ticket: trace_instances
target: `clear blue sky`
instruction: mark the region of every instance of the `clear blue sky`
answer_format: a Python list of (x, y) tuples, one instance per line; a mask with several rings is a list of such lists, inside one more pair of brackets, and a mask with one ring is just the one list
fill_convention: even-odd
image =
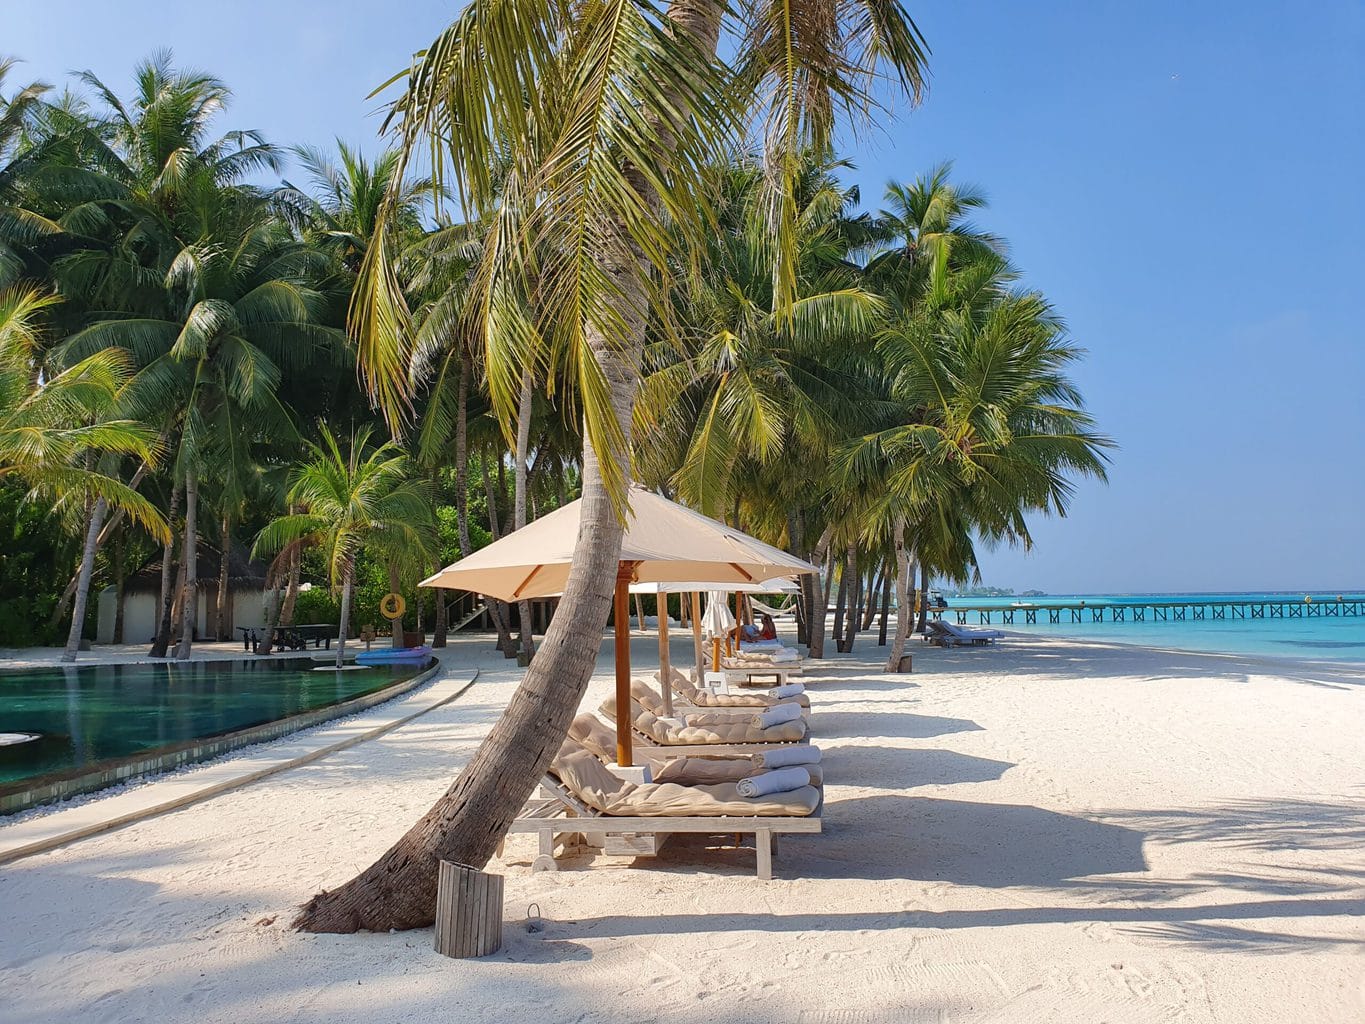
[[(946, 158), (993, 197), (982, 223), (1008, 238), (1029, 282), (1052, 298), (1090, 355), (1077, 374), (1101, 426), (1120, 441), (1109, 486), (1081, 485), (1068, 520), (1039, 522), (1034, 553), (990, 552), (982, 560), (987, 583), (1052, 591), (1365, 588), (1365, 347), (1361, 325), (1361, 275), (1365, 267), (1365, 8), (1357, 0), (1026, 4), (1011, 0), (922, 4), (906, 0), (933, 47), (933, 85), (925, 105), (849, 142), (865, 200), (875, 203), (887, 178), (909, 178)], [(133, 62), (157, 46), (172, 46), (179, 61), (224, 77), (237, 93), (230, 125), (260, 129), (278, 143), (368, 139), (376, 128), (369, 93), (449, 20), (460, 4), (422, 0), (393, 4), (243, 0), (227, 5), (51, 1), (7, 7), (0, 50), (28, 60), (18, 77), (59, 81), (66, 70), (90, 68), (123, 91)]]

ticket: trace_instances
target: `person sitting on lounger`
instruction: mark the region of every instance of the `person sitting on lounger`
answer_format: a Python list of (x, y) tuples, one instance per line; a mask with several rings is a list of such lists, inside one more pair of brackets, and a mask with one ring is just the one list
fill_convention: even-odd
[(759, 623), (747, 624), (741, 624), (736, 630), (738, 640), (744, 642), (756, 642), (777, 640), (777, 633), (775, 623), (771, 615), (761, 612)]

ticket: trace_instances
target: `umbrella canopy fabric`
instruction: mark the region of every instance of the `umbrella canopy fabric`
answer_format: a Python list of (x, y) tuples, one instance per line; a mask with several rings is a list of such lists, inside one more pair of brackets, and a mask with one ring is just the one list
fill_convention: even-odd
[(746, 584), (711, 581), (659, 582), (630, 584), (629, 590), (630, 594), (648, 595), (720, 591), (732, 593), (767, 594), (798, 594), (800, 590), (797, 584), (788, 578), (782, 577)]
[(722, 591), (710, 591), (708, 595), (707, 608), (702, 620), (704, 628), (708, 635), (715, 639), (725, 636), (736, 624), (735, 619), (728, 606), (728, 598), (726, 593)]
[[(711, 587), (753, 583), (783, 576), (818, 572), (818, 567), (634, 484), (629, 491), (630, 513), (619, 561), (635, 563), (634, 582), (647, 583), (706, 580)], [(423, 586), (466, 590), (509, 601), (551, 596), (564, 591), (579, 530), (581, 501), (574, 501), (422, 581)]]

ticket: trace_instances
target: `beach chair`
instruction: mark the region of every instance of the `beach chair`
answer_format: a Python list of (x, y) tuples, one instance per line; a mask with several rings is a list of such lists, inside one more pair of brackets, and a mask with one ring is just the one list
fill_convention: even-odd
[[(676, 703), (671, 714), (690, 725), (702, 725), (732, 722), (744, 719), (751, 720), (755, 715), (776, 706), (778, 702), (767, 704), (740, 706), (709, 706), (705, 707)], [(632, 699), (658, 718), (663, 718), (667, 713), (660, 695), (655, 687), (640, 679), (633, 679), (631, 686)], [(809, 717), (809, 705), (804, 706), (795, 701), (782, 702), (797, 707), (805, 718)]]
[[(733, 754), (679, 755), (668, 752), (645, 753), (637, 760), (650, 771), (646, 781), (694, 785), (733, 782), (760, 775), (770, 770), (763, 762), (772, 752), (759, 751), (755, 753)], [(590, 751), (611, 771), (616, 758), (616, 734), (614, 729), (589, 712), (576, 716), (568, 731), (568, 737)], [(823, 782), (823, 769), (820, 763), (802, 765), (809, 771), (812, 786), (821, 789)], [(820, 753), (812, 747), (814, 754)]]
[(543, 798), (533, 800), (513, 822), (508, 832), (536, 834), (539, 852), (532, 864), (532, 871), (556, 870), (555, 852), (558, 846), (570, 847), (578, 834), (601, 834), (606, 853), (640, 856), (653, 856), (673, 834), (754, 834), (758, 878), (772, 879), (772, 860), (778, 835), (820, 833), (821, 792), (810, 785), (753, 799), (740, 796), (734, 782), (691, 786), (669, 783), (633, 784), (612, 774), (590, 751), (567, 739), (542, 782)]
[[(630, 726), (636, 747), (648, 752), (656, 750), (672, 751), (676, 754), (749, 753), (767, 746), (809, 741), (809, 724), (802, 718), (765, 728), (754, 725), (750, 717), (732, 721), (690, 725), (685, 722), (680, 725), (667, 722), (632, 700)], [(603, 702), (599, 710), (604, 717), (619, 725), (616, 703), (613, 695)]]
[(750, 687), (763, 686), (767, 687), (786, 685), (793, 676), (800, 678), (804, 673), (799, 665), (776, 664), (744, 657), (723, 658), (721, 662), (721, 670), (727, 685)]
[(998, 630), (981, 630), (960, 626), (941, 620), (930, 620), (925, 626), (932, 635), (933, 642), (946, 646), (987, 645), (1005, 637), (1005, 633)]
[[(670, 667), (670, 683), (676, 696), (691, 706), (701, 708), (764, 708), (779, 703), (796, 703), (805, 708), (811, 707), (809, 697), (804, 693), (779, 698), (770, 694), (760, 693), (716, 693), (695, 685), (688, 677), (675, 667)], [(661, 673), (655, 671), (653, 678), (657, 681)]]

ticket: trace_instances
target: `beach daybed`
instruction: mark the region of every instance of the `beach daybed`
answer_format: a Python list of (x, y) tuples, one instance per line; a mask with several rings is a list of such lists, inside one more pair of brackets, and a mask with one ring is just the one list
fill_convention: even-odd
[(736, 782), (691, 786), (665, 782), (640, 785), (615, 777), (590, 751), (567, 739), (541, 784), (547, 797), (532, 801), (510, 827), (511, 833), (530, 833), (538, 836), (538, 854), (532, 865), (533, 871), (556, 870), (555, 849), (560, 840), (579, 833), (602, 834), (606, 853), (653, 856), (670, 834), (754, 834), (759, 879), (770, 879), (777, 835), (820, 832), (821, 792), (810, 784), (750, 799), (741, 795)]
[(981, 645), (989, 644), (1006, 636), (1004, 632), (992, 629), (988, 630), (974, 629), (957, 625), (941, 620), (931, 620), (925, 625), (928, 631), (926, 635), (930, 640), (943, 646)]
[[(808, 724), (801, 718), (765, 727), (756, 724), (757, 715), (745, 716), (733, 721), (717, 721), (691, 724), (682, 720), (661, 718), (640, 705), (632, 698), (632, 707), (629, 712), (632, 732), (642, 746), (673, 750), (678, 752), (704, 753), (708, 750), (801, 742), (808, 738)], [(619, 724), (616, 702), (613, 695), (603, 702), (599, 709), (605, 717)]]
[[(716, 693), (693, 684), (690, 679), (674, 666), (670, 671), (670, 681), (674, 694), (692, 706), (702, 708), (764, 708), (779, 703), (796, 703), (804, 708), (810, 708), (809, 696), (803, 692), (780, 697), (772, 693)], [(658, 680), (660, 674), (657, 670), (653, 677)]]

